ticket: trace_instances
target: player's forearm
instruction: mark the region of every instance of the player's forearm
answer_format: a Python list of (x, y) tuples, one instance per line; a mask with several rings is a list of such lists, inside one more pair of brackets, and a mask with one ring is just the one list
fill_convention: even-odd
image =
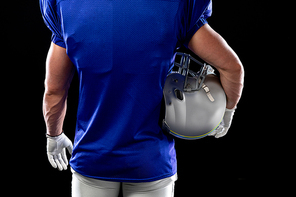
[(233, 109), (236, 106), (240, 99), (242, 93), (244, 80), (244, 70), (241, 64), (236, 64), (238, 65), (234, 65), (228, 70), (219, 70), (221, 83), (226, 94), (227, 98), (227, 103), (226, 107), (229, 109)]
[(56, 136), (61, 134), (64, 120), (66, 112), (67, 91), (57, 92), (51, 92), (46, 90), (44, 94), (43, 103), (43, 114), (46, 125), (47, 130), (47, 134), (51, 136)]

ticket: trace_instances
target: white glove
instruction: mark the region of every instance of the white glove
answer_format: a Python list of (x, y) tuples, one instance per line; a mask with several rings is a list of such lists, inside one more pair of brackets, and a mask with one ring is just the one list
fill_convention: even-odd
[(48, 159), (52, 167), (57, 168), (61, 171), (63, 170), (67, 170), (68, 161), (65, 149), (66, 147), (70, 154), (72, 154), (73, 147), (72, 143), (68, 137), (63, 133), (61, 135), (54, 137), (47, 135), (47, 153)]
[(220, 124), (213, 132), (208, 135), (209, 136), (215, 136), (215, 138), (219, 138), (225, 136), (227, 133), (231, 125), (233, 117), (236, 107), (232, 109), (228, 109), (226, 108), (223, 119)]

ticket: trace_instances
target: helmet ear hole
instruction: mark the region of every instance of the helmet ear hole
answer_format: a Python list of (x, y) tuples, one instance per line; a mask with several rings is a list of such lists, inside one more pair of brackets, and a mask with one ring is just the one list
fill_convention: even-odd
[(184, 95), (183, 95), (182, 91), (178, 90), (180, 89), (175, 89), (174, 92), (175, 96), (180, 100), (182, 101), (184, 99)]

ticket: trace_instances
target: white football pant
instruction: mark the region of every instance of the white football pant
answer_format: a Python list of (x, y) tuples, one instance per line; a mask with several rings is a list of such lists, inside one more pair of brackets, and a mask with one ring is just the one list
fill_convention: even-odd
[[(72, 176), (72, 197), (118, 197), (120, 191), (120, 187), (121, 183), (119, 182), (105, 181), (86, 177), (72, 170), (73, 175)], [(131, 183), (122, 183), (123, 196), (126, 197), (174, 197), (174, 185), (178, 175), (174, 175), (171, 177), (167, 178), (156, 181), (151, 182)]]

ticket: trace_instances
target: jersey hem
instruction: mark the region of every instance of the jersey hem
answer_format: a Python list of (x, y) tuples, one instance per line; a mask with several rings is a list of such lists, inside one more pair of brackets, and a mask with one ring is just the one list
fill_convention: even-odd
[(70, 167), (76, 172), (83, 176), (96, 179), (107, 181), (122, 182), (132, 182), (136, 183), (143, 182), (150, 182), (160, 180), (166, 178), (168, 178), (174, 176), (177, 172), (168, 173), (163, 175), (150, 178), (142, 179), (123, 178), (114, 178), (106, 177), (94, 176), (88, 175), (78, 170), (77, 170), (72, 166)]

